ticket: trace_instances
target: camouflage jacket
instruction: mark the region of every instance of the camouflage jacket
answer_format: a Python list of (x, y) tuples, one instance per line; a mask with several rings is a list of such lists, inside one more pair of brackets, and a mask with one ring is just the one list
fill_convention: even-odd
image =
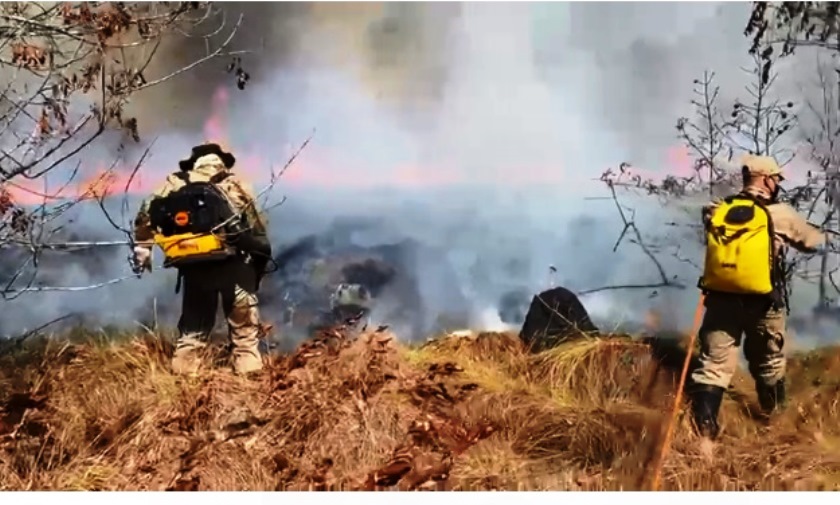
[[(207, 182), (223, 173), (227, 175), (224, 179), (217, 183), (217, 186), (228, 199), (234, 211), (243, 213), (256, 236), (267, 236), (267, 222), (265, 216), (257, 210), (257, 204), (255, 195), (250, 185), (219, 163), (212, 163), (197, 166), (186, 173), (190, 182)], [(151, 225), (148, 211), (150, 202), (157, 198), (162, 198), (187, 184), (178, 173), (168, 175), (163, 185), (142, 203), (134, 221), (134, 237), (137, 245), (151, 247), (153, 243), (154, 231)]]

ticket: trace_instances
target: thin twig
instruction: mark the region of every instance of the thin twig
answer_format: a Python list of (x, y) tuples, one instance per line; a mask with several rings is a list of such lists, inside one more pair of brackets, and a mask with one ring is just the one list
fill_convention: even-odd
[(9, 339), (4, 343), (7, 344), (3, 350), (4, 352), (12, 348), (20, 347), (26, 340), (52, 325), (65, 320), (76, 315), (75, 313), (69, 313), (62, 316), (58, 317), (20, 335)]
[(136, 275), (127, 275), (99, 283), (83, 286), (33, 286), (17, 290), (15, 289), (6, 291), (8, 293), (39, 292), (76, 292), (87, 291), (104, 287), (118, 283), (128, 279), (136, 278)]

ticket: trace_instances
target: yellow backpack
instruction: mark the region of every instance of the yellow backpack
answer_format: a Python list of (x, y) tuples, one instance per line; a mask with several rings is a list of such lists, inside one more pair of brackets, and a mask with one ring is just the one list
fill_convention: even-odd
[(774, 289), (773, 228), (769, 213), (765, 207), (753, 199), (743, 195), (736, 195), (725, 199), (714, 211), (706, 230), (707, 243), (704, 270), (698, 286), (703, 290), (727, 293), (769, 295)]

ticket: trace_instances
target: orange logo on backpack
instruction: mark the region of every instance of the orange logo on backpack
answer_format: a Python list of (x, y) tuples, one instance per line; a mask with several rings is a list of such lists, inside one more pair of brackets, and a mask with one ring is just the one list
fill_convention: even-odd
[(176, 225), (181, 226), (186, 226), (189, 222), (189, 215), (187, 212), (181, 211), (183, 212), (178, 212), (174, 217), (174, 221)]

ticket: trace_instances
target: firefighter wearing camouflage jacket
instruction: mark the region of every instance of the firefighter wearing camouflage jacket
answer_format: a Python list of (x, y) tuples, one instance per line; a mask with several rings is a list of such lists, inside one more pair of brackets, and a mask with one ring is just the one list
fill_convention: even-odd
[[(225, 260), (184, 266), (179, 269), (183, 288), (182, 311), (178, 324), (179, 335), (172, 361), (173, 371), (178, 374), (196, 374), (201, 364), (201, 351), (205, 348), (216, 319), (219, 297), (226, 318), (233, 349), (233, 363), (235, 372), (244, 375), (261, 370), (263, 363), (258, 347), (261, 329), (258, 305), (257, 291), (262, 271), (254, 267), (254, 262), (265, 264), (245, 253)], [(218, 144), (204, 144), (193, 148), (191, 158), (179, 162), (181, 173), (170, 174), (161, 187), (142, 203), (135, 220), (135, 240), (134, 261), (149, 270), (154, 234), (149, 215), (149, 203), (156, 198), (162, 198), (184, 186), (186, 178), (191, 182), (221, 181), (216, 184), (228, 200), (234, 212), (243, 212), (255, 236), (268, 243), (265, 220), (256, 209), (255, 196), (250, 186), (230, 171), (236, 160), (233, 155), (223, 151)]]

